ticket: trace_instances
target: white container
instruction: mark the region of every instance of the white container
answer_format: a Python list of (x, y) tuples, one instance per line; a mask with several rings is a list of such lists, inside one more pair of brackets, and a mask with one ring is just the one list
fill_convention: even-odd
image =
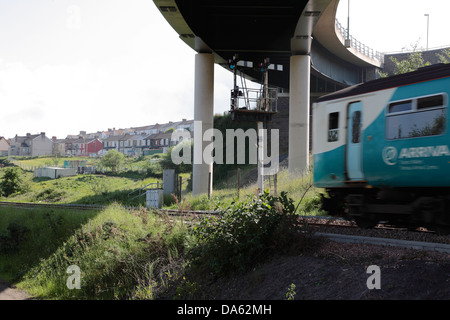
[(161, 208), (163, 204), (163, 190), (161, 189), (150, 189), (146, 190), (146, 207), (149, 208)]

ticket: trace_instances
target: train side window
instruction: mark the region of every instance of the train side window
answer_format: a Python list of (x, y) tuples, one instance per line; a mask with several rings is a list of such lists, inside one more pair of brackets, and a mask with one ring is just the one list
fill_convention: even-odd
[(352, 131), (352, 143), (360, 143), (361, 129), (361, 111), (356, 111), (353, 113), (352, 124), (353, 122)]
[[(391, 112), (391, 104), (389, 107), (389, 112), (386, 118), (386, 138), (389, 140), (393, 140), (420, 137), (440, 135), (445, 133), (447, 114), (444, 103), (444, 99), (443, 95), (437, 95), (433, 96), (420, 98), (414, 100), (410, 100), (412, 108), (409, 111), (405, 110)], [(400, 102), (395, 104), (399, 106), (403, 103)], [(396, 110), (400, 109), (392, 108)]]
[(444, 100), (443, 95), (435, 95), (437, 96), (426, 97), (418, 99), (417, 109), (419, 110), (424, 109), (439, 107), (443, 106), (444, 104)]
[(339, 124), (339, 112), (329, 113), (329, 118), (328, 137), (328, 142), (333, 142), (338, 141), (339, 137), (339, 128), (338, 130)]
[(388, 112), (389, 114), (394, 113), (408, 111), (412, 110), (412, 100), (408, 100), (406, 101), (396, 102), (389, 105), (389, 110)]

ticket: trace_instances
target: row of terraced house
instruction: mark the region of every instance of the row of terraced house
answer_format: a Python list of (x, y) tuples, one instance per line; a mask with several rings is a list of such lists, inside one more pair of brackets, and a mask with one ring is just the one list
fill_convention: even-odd
[(41, 156), (45, 155), (94, 156), (100, 156), (105, 154), (110, 150), (114, 149), (128, 156), (138, 156), (156, 153), (165, 153), (168, 148), (179, 143), (182, 139), (172, 140), (172, 131), (183, 130), (189, 132), (192, 139), (194, 121), (183, 119), (182, 121), (174, 122), (122, 129), (109, 129), (106, 131), (99, 131), (95, 133), (87, 133), (83, 131), (76, 135), (69, 135), (63, 139), (57, 139), (56, 137), (48, 138), (43, 131), (39, 134), (32, 134), (28, 133), (24, 136), (16, 136), (8, 140), (4, 138), (0, 137), (0, 154), (12, 156)]

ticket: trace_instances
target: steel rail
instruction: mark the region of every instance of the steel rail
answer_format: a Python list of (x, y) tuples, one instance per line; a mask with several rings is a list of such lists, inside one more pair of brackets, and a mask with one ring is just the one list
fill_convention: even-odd
[(91, 210), (101, 210), (105, 208), (105, 206), (99, 205), (77, 204), (64, 204), (42, 203), (19, 202), (14, 202), (0, 201), (0, 206), (7, 207), (14, 207), (37, 208), (61, 208), (68, 209)]

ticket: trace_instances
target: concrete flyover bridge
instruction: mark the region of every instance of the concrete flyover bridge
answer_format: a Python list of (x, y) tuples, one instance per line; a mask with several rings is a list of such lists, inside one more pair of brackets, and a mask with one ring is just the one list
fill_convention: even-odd
[[(195, 64), (194, 120), (202, 122), (202, 128), (195, 129), (194, 136), (201, 134), (213, 126), (214, 63), (228, 67), (228, 61), (237, 53), (240, 60), (260, 62), (269, 57), (272, 64), (283, 65), (283, 72), (270, 72), (269, 85), (289, 94), (289, 172), (303, 171), (309, 164), (310, 104), (316, 97), (350, 85), (365, 81), (375, 75), (374, 70), (383, 63), (369, 50), (353, 39), (344, 37), (342, 28), (336, 22), (336, 13), (339, 0), (170, 0), (154, 0), (155, 5), (185, 43), (196, 51)], [(205, 193), (212, 187), (212, 165), (203, 162), (202, 152), (194, 152), (193, 183), (193, 195)], [(243, 70), (249, 79), (261, 79), (261, 74), (256, 70), (250, 68)]]

